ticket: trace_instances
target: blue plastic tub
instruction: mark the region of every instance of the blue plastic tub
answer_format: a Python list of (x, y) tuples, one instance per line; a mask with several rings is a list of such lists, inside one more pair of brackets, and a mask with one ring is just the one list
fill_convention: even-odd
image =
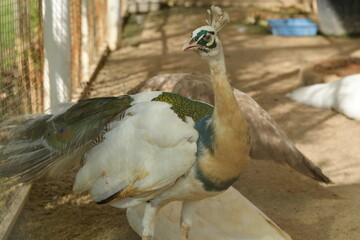
[(317, 24), (309, 19), (307, 18), (290, 18), (288, 19), (269, 19), (267, 20), (271, 28), (271, 30), (273, 35), (286, 36), (313, 36), (317, 34), (318, 28)]

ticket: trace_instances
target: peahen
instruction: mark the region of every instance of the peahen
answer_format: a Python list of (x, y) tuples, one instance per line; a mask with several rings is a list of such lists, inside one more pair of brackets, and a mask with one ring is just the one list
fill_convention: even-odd
[[(183, 51), (193, 50), (209, 64), (214, 92), (215, 107), (205, 103), (188, 99), (174, 93), (160, 92), (148, 92), (118, 97), (89, 99), (80, 101), (61, 113), (28, 116), (20, 117), (3, 124), (0, 154), (0, 176), (11, 178), (13, 182), (30, 182), (58, 171), (79, 158), (83, 158), (83, 165), (77, 173), (73, 188), (75, 191), (90, 192), (95, 202), (122, 208), (134, 207), (142, 203), (146, 203), (142, 226), (142, 240), (151, 239), (154, 234), (155, 216), (161, 208), (171, 201), (179, 200), (183, 202), (181, 214), (181, 239), (187, 239), (191, 225), (190, 214), (196, 201), (216, 195), (228, 189), (250, 162), (249, 154), (252, 149), (248, 122), (239, 108), (227, 78), (222, 47), (217, 34), (229, 19), (227, 13), (223, 13), (219, 7), (211, 7), (208, 24), (193, 31), (189, 42), (184, 45)], [(305, 174), (323, 182), (329, 182), (328, 178), (306, 158), (296, 163)]]
[(338, 112), (343, 114), (350, 118), (360, 121), (360, 74), (354, 74), (339, 79), (335, 81), (327, 83), (321, 83), (309, 86), (299, 88), (288, 94), (286, 96), (295, 101), (318, 108), (333, 109)]
[[(319, 181), (328, 183), (330, 180), (326, 178), (316, 166), (304, 155), (299, 151), (291, 140), (270, 115), (251, 97), (238, 89), (234, 88), (233, 92), (238, 103), (239, 108), (243, 113), (249, 125), (251, 138), (250, 142), (251, 146), (251, 150), (250, 155), (251, 159), (271, 159), (281, 164), (285, 164), (293, 168), (300, 173)], [(146, 81), (140, 84), (130, 92), (134, 94), (138, 92), (153, 91), (163, 91), (172, 92), (208, 103), (213, 104), (214, 100), (213, 91), (211, 84), (211, 80), (208, 76), (186, 73), (173, 73), (171, 74), (164, 74), (153, 77)]]

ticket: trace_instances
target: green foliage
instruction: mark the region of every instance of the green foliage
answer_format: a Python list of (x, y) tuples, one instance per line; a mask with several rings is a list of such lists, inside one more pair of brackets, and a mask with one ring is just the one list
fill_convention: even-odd
[(2, 0), (0, 2), (0, 50), (3, 56), (7, 56), (1, 60), (3, 61), (1, 64), (6, 67), (12, 66), (11, 65), (15, 56), (14, 47), (15, 49), (15, 32), (14, 9), (13, 4), (9, 4), (8, 1)]

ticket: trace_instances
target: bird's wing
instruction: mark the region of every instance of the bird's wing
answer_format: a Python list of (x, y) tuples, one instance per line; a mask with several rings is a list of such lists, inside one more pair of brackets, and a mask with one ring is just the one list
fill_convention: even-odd
[(257, 102), (244, 93), (238, 90), (234, 90), (235, 96), (239, 104), (240, 109), (245, 113), (245, 116), (250, 126), (251, 136), (251, 157), (255, 159), (268, 159), (270, 158), (281, 164), (286, 164), (303, 174), (316, 180), (327, 183), (331, 180), (322, 173), (321, 169), (316, 166), (304, 155), (300, 152), (272, 118)]
[[(190, 100), (172, 93), (162, 93), (150, 101), (138, 101), (125, 111), (124, 116), (121, 120), (112, 123), (111, 130), (106, 133), (102, 142), (97, 145), (87, 154), (86, 163), (77, 174), (74, 189), (80, 191), (90, 191), (95, 201), (99, 203), (116, 202), (125, 199), (135, 199), (170, 186), (180, 177), (188, 172), (195, 161), (196, 157), (198, 133), (193, 124), (213, 108), (209, 105)], [(128, 207), (132, 205), (125, 201)]]
[(129, 95), (124, 97), (99, 98), (83, 100), (78, 102), (62, 113), (55, 115), (48, 114), (27, 116), (16, 118), (2, 124), (1, 128), (0, 167), (0, 177), (16, 177), (18, 182), (32, 181), (41, 177), (48, 172), (48, 170), (73, 158), (88, 150), (94, 141), (101, 137), (106, 128), (109, 123), (121, 117), (124, 111), (130, 106), (132, 99)]

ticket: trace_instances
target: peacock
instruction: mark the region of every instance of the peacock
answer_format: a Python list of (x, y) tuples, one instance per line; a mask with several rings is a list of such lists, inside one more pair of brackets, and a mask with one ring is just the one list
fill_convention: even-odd
[[(229, 16), (218, 7), (213, 6), (208, 11), (209, 17), (207, 24), (193, 31), (189, 40), (183, 47), (183, 51), (193, 50), (209, 64), (214, 94), (214, 106), (202, 102), (189, 99), (175, 93), (155, 91), (117, 97), (95, 98), (82, 100), (58, 113), (22, 116), (3, 123), (1, 128), (0, 167), (0, 177), (10, 178), (11, 183), (21, 183), (34, 181), (43, 177), (55, 174), (74, 162), (81, 161), (82, 165), (77, 173), (73, 187), (73, 191), (89, 192), (96, 203), (109, 205), (120, 208), (131, 208), (145, 203), (144, 215), (142, 221), (142, 240), (151, 240), (154, 235), (155, 217), (162, 207), (173, 201), (182, 201), (180, 232), (183, 240), (188, 239), (192, 223), (191, 216), (197, 201), (220, 194), (230, 187), (250, 163), (250, 153), (254, 147), (251, 143), (251, 130), (244, 114), (240, 109), (227, 78), (222, 45), (217, 34), (229, 20)], [(329, 182), (328, 178), (305, 157), (299, 162), (294, 163), (295, 168), (307, 175), (322, 182)]]
[(309, 86), (304, 87), (297, 89), (292, 92), (287, 94), (286, 96), (295, 101), (318, 108), (333, 109), (338, 112), (343, 114), (350, 118), (360, 121), (360, 74), (354, 74), (339, 79), (335, 81), (327, 83), (321, 83)]
[[(249, 125), (251, 138), (250, 142), (251, 146), (250, 158), (259, 160), (271, 159), (283, 165), (287, 165), (304, 175), (319, 181), (329, 183), (329, 179), (325, 178), (320, 169), (315, 166), (306, 156), (299, 151), (291, 140), (276, 122), (255, 100), (245, 93), (233, 87), (233, 93), (238, 103), (238, 106), (243, 113)], [(194, 99), (200, 100), (207, 103), (213, 104), (214, 100), (213, 91), (211, 84), (211, 80), (208, 76), (186, 73), (173, 73), (155, 76), (146, 81), (141, 83), (129, 92), (134, 94), (138, 92), (151, 91), (166, 91), (176, 93)]]

